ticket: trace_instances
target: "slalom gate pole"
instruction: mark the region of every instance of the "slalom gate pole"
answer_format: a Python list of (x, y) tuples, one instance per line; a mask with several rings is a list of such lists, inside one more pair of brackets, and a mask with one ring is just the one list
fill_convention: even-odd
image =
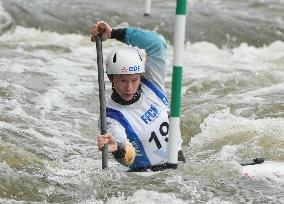
[(151, 0), (145, 0), (145, 9), (144, 16), (150, 16), (151, 6)]
[(169, 131), (168, 154), (168, 164), (170, 168), (177, 168), (178, 158), (178, 143), (181, 138), (180, 123), (180, 112), (181, 96), (182, 80), (183, 58), (184, 45), (185, 37), (186, 15), (187, 0), (177, 0), (176, 13), (175, 21), (174, 38), (174, 58), (173, 69), (172, 84), (171, 105), (170, 126)]

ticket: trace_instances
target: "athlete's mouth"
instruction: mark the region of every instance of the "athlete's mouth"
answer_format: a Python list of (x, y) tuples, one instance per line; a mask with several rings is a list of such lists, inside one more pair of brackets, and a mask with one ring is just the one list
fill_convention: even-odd
[(130, 99), (132, 99), (134, 95), (135, 94), (123, 94), (125, 98)]

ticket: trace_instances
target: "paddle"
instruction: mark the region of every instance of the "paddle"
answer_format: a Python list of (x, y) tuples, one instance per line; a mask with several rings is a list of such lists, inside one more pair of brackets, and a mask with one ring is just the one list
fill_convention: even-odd
[(265, 160), (264, 158), (256, 158), (254, 159), (243, 161), (240, 163), (242, 166), (254, 165), (263, 163)]
[[(248, 160), (242, 161), (240, 163), (241, 166), (255, 165), (263, 163), (265, 160), (265, 158), (259, 157), (261, 158), (256, 158)], [(206, 163), (206, 161), (204, 160), (191, 160), (189, 161), (185, 162), (187, 163)]]
[[(105, 92), (104, 73), (103, 62), (102, 43), (101, 37), (99, 34), (96, 38), (97, 61), (98, 69), (98, 75), (99, 89), (100, 109), (100, 123), (101, 135), (102, 135), (106, 134), (107, 130), (106, 116), (106, 109)], [(104, 169), (108, 167), (108, 146), (107, 144), (103, 146), (102, 153), (102, 169)]]

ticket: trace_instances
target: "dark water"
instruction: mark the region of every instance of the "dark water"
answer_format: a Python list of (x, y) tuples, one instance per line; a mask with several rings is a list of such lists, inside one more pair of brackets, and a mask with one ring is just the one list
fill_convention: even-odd
[[(96, 147), (96, 137), (99, 133), (98, 124), (98, 90), (95, 45), (90, 42), (88, 29), (97, 20), (105, 20), (115, 27), (135, 26), (158, 31), (168, 39), (168, 70), (166, 82), (167, 91), (170, 96), (173, 55), (172, 39), (175, 8), (175, 1), (153, 0), (151, 17), (144, 18), (144, 0), (129, 1), (63, 0), (2, 0), (0, 6), (0, 203), (164, 203), (284, 203), (284, 33), (284, 0), (248, 0), (238, 1), (228, 0), (188, 1), (187, 27), (183, 76), (181, 127), (186, 164), (179, 164), (179, 169), (140, 175), (125, 173), (110, 156), (110, 169), (101, 171), (101, 154)], [(242, 168), (239, 164), (240, 161), (256, 157), (266, 157), (265, 164)], [(116, 46), (121, 46), (117, 41), (104, 42), (103, 49), (105, 57)], [(111, 85), (106, 82), (107, 96), (111, 91)]]
[[(172, 41), (172, 34), (175, 12), (175, 6), (176, 2), (172, 0), (156, 0), (152, 2), (151, 16), (147, 18), (143, 18), (144, 8), (144, 0), (128, 1), (130, 0), (108, 0), (107, 2), (95, 0), (65, 0), (64, 2), (56, 0), (43, 0), (39, 1), (33, 0), (2, 0), (4, 8), (10, 13), (13, 19), (13, 24), (20, 25), (27, 27), (34, 27), (62, 33), (75, 33), (90, 34), (88, 29), (96, 20), (104, 20), (115, 26), (125, 22), (132, 26), (140, 26), (152, 30), (156, 30), (164, 34), (168, 39)], [(277, 40), (284, 40), (283, 10), (284, 4), (282, 0), (277, 1), (249, 0), (235, 1), (231, 0), (227, 1), (217, 0), (212, 1), (204, 0), (202, 1), (188, 1), (188, 9), (186, 35), (186, 40), (192, 42), (207, 41), (219, 46), (236, 46), (243, 42), (256, 46), (261, 46), (265, 44), (269, 44)]]

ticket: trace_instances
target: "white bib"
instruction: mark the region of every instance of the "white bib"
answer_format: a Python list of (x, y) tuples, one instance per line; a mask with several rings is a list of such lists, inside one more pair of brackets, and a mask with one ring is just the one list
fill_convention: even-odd
[[(136, 157), (133, 164), (129, 167), (132, 169), (162, 164), (167, 162), (167, 145), (169, 130), (169, 105), (165, 93), (150, 81), (144, 78), (143, 77), (141, 88), (141, 98), (136, 103), (129, 105), (121, 105), (111, 100), (108, 102), (107, 109), (107, 117), (111, 118), (119, 122), (122, 127), (123, 127), (128, 140), (132, 143), (136, 150)], [(115, 128), (113, 128), (114, 134), (115, 137)], [(117, 131), (121, 133), (121, 130)]]

